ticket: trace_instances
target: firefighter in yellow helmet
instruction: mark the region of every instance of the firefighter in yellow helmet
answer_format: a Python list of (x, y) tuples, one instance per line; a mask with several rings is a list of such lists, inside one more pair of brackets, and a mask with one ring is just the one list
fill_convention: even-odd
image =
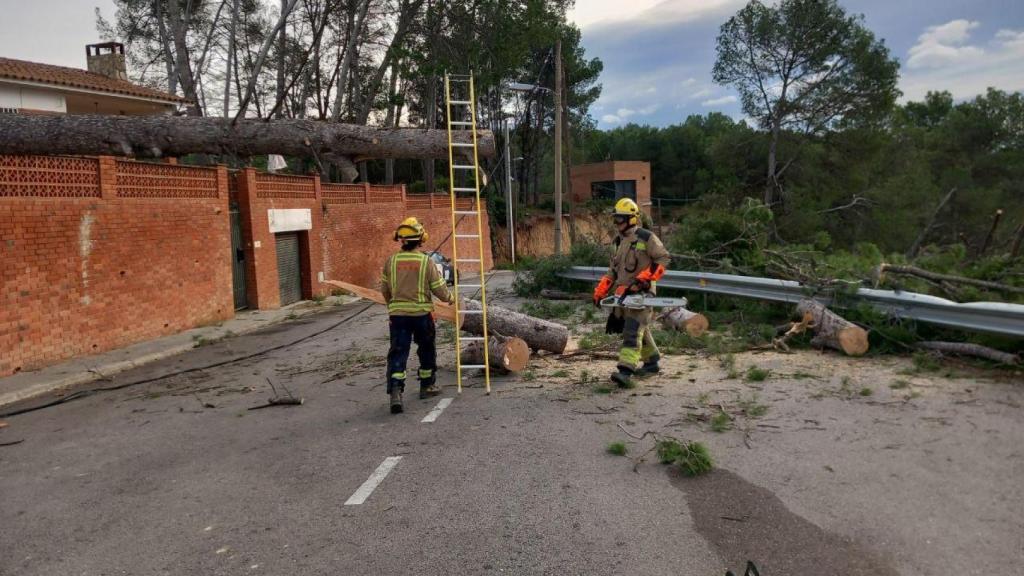
[(440, 393), (435, 383), (436, 357), (432, 294), (442, 301), (450, 303), (454, 300), (436, 266), (419, 248), (429, 237), (424, 228), (414, 216), (402, 221), (395, 231), (394, 239), (401, 243), (401, 249), (386, 260), (381, 280), (382, 293), (388, 307), (390, 331), (390, 347), (387, 360), (387, 392), (390, 398), (391, 413), (403, 412), (402, 397), (406, 376), (406, 367), (412, 340), (416, 342), (419, 361), (418, 375), (421, 399)]
[[(637, 292), (654, 295), (656, 281), (662, 277), (670, 260), (669, 254), (660, 240), (650, 231), (640, 227), (640, 210), (636, 202), (628, 198), (621, 198), (615, 205), (612, 217), (619, 234), (614, 241), (615, 251), (608, 270), (595, 289), (593, 296), (596, 305), (611, 292), (617, 295)], [(609, 333), (623, 333), (623, 342), (618, 359), (617, 370), (610, 378), (621, 387), (630, 388), (634, 386), (632, 376), (647, 376), (659, 373), (660, 353), (655, 343), (649, 326), (653, 320), (653, 309), (648, 307), (641, 310), (614, 308), (609, 318), (607, 329)]]

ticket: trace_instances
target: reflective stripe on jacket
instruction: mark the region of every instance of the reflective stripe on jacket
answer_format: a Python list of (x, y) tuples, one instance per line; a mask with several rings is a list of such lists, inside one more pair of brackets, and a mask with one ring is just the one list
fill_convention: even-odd
[(451, 301), (451, 296), (435, 265), (426, 254), (416, 251), (401, 251), (389, 257), (385, 264), (381, 280), (382, 293), (388, 306), (389, 314), (407, 316), (424, 315), (434, 310), (431, 294), (446, 302)]

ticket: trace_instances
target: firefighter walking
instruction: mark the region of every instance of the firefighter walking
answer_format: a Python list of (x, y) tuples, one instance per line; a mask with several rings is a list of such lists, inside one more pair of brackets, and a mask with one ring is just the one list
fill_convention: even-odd
[[(656, 294), (656, 281), (663, 276), (671, 257), (661, 241), (650, 231), (640, 227), (640, 209), (632, 199), (622, 198), (616, 204), (612, 215), (618, 234), (615, 240), (615, 251), (608, 270), (595, 289), (593, 296), (595, 305), (612, 292), (619, 296), (630, 293)], [(609, 316), (607, 331), (611, 333), (622, 332), (623, 342), (618, 356), (617, 371), (610, 376), (619, 387), (630, 388), (634, 386), (633, 376), (642, 377), (657, 374), (659, 370), (660, 353), (652, 336), (650, 326), (653, 320), (653, 308), (637, 309), (614, 308)]]
[(414, 216), (404, 220), (397, 228), (394, 237), (395, 241), (401, 242), (401, 249), (386, 260), (381, 280), (381, 290), (388, 308), (390, 332), (390, 347), (387, 360), (387, 392), (389, 396), (391, 413), (401, 413), (403, 409), (402, 398), (406, 377), (406, 366), (412, 342), (416, 343), (419, 362), (418, 378), (420, 387), (419, 395), (421, 399), (441, 393), (435, 384), (436, 360), (434, 310), (432, 295), (451, 304), (454, 300), (437, 268), (428, 256), (418, 249), (427, 241), (429, 235)]

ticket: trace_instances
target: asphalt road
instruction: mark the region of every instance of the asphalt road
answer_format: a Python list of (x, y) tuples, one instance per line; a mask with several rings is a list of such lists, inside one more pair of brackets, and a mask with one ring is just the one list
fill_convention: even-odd
[[(248, 360), (165, 378), (9, 418), (2, 440), (24, 438), (24, 443), (0, 448), (0, 575), (130, 574), (394, 574), (723, 575), (728, 567), (739, 572), (748, 557), (757, 560), (765, 576), (898, 574), (885, 551), (823, 529), (791, 510), (770, 492), (725, 469), (695, 481), (652, 461), (639, 464), (605, 453), (607, 442), (623, 437), (590, 398), (579, 398), (541, 380), (495, 379), (495, 393), (486, 397), (478, 384), (456, 396), (451, 372), (441, 372), (446, 398), (454, 399), (432, 423), (421, 422), (440, 399), (420, 400), (407, 391), (406, 414), (389, 415), (383, 385), (383, 358), (387, 350), (386, 319), (380, 308), (356, 303), (261, 332), (226, 340), (118, 376), (104, 386), (135, 382), (231, 359), (309, 338)], [(267, 379), (305, 399), (304, 405), (250, 410), (272, 394)], [(388, 457), (401, 457), (361, 505), (345, 505)]]

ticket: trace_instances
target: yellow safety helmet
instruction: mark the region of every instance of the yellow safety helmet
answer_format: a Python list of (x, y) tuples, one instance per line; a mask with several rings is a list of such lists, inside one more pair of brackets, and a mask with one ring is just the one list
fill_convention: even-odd
[(409, 217), (402, 221), (395, 231), (394, 241), (413, 241), (418, 240), (425, 243), (430, 238), (428, 234), (416, 217)]
[(636, 202), (629, 198), (622, 198), (616, 202), (613, 213), (613, 217), (627, 217), (630, 225), (638, 225), (640, 210)]

